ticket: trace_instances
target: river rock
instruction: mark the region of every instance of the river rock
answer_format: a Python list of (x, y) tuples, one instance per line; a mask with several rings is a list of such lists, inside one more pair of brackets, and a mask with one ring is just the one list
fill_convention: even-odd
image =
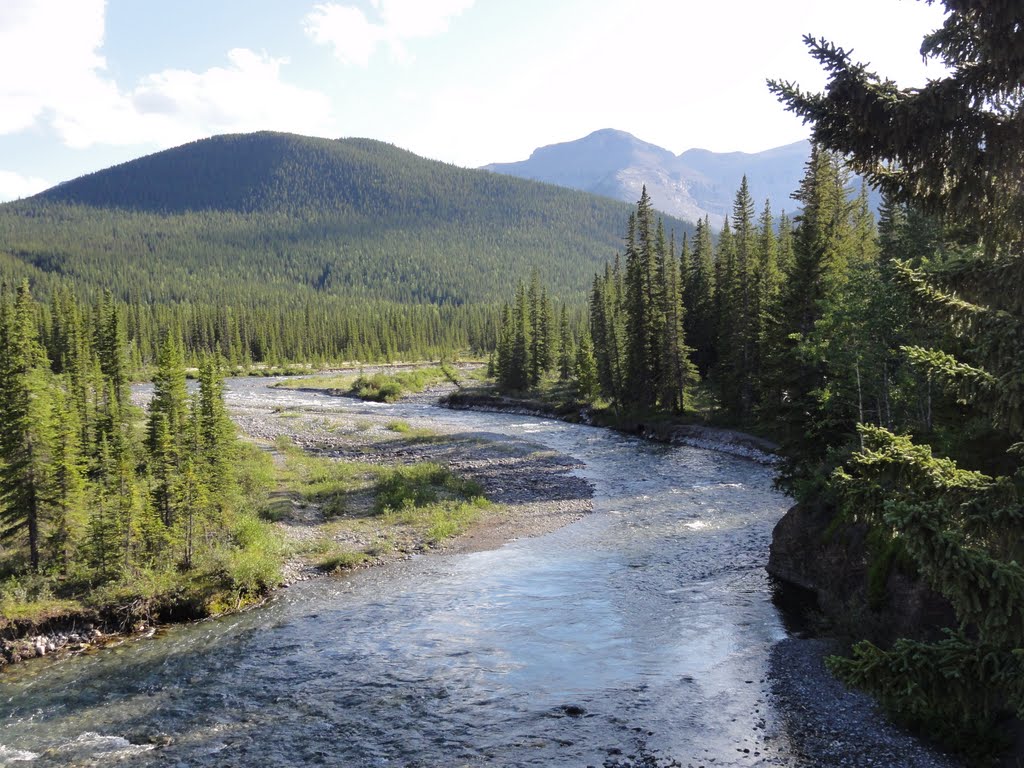
[(863, 525), (840, 525), (835, 531), (830, 531), (835, 512), (824, 505), (798, 504), (787, 511), (774, 528), (767, 571), (785, 584), (792, 584), (815, 594), (820, 609), (831, 622), (852, 636), (869, 638), (884, 645), (899, 637), (937, 638), (941, 628), (955, 624), (955, 615), (948, 601), (928, 587), (921, 579), (894, 566), (888, 574), (884, 604), (877, 607), (870, 605), (868, 598), (868, 574), (867, 527)]

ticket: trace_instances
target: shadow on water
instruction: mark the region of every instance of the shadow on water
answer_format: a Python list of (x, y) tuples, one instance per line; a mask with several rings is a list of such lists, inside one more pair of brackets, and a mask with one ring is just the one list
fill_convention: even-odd
[(772, 597), (772, 602), (778, 610), (785, 629), (790, 635), (802, 638), (813, 638), (819, 635), (824, 618), (814, 591), (774, 577), (768, 576)]

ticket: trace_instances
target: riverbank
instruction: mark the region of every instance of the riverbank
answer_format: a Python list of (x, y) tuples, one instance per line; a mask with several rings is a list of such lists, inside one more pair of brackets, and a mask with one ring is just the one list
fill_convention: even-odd
[(455, 409), (494, 411), (544, 417), (608, 428), (659, 442), (702, 448), (738, 456), (769, 465), (775, 464), (778, 445), (769, 440), (735, 430), (698, 424), (680, 422), (664, 416), (648, 418), (628, 417), (617, 417), (610, 411), (596, 411), (590, 408), (567, 403), (555, 404), (542, 399), (513, 397), (488, 388), (456, 389), (452, 387), (449, 393), (441, 398), (440, 405)]
[(775, 644), (770, 654), (767, 692), (773, 697), (782, 716), (781, 731), (788, 743), (789, 756), (798, 760), (797, 764), (825, 768), (842, 768), (856, 766), (898, 766), (902, 768), (963, 768), (962, 762), (892, 724), (880, 711), (878, 703), (867, 694), (847, 688), (824, 667), (827, 656), (843, 652), (838, 642), (826, 639), (790, 637)]

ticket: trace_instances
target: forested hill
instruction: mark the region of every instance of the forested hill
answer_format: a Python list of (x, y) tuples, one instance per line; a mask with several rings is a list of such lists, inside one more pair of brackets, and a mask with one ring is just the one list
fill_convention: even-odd
[[(61, 184), (30, 199), (0, 206), (0, 277), (10, 282), (28, 276), (45, 289), (55, 274), (72, 279), (86, 290), (109, 287), (120, 297), (154, 301), (220, 302), (303, 293), (406, 302), (457, 303), (505, 299), (514, 280), (536, 266), (557, 295), (581, 297), (600, 264), (621, 248), (628, 205), (576, 191), (427, 160), (385, 143), (364, 139), (331, 140), (267, 132), (213, 137), (139, 159)], [(668, 218), (665, 227), (680, 236), (690, 225)]]

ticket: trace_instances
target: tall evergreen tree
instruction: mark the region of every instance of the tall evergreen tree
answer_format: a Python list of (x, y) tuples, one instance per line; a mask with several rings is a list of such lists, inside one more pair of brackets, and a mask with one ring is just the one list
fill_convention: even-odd
[(689, 388), (697, 381), (696, 369), (690, 358), (691, 349), (686, 345), (684, 326), (685, 309), (683, 305), (681, 279), (679, 264), (674, 257), (674, 236), (670, 241), (668, 257), (661, 260), (662, 273), (659, 279), (662, 300), (661, 361), (659, 403), (662, 409), (675, 413), (682, 413), (688, 405)]
[(0, 464), (0, 498), (3, 529), (0, 533), (5, 540), (26, 535), (31, 568), (36, 571), (40, 568), (44, 503), (52, 459), (52, 428), (49, 383), (49, 364), (38, 336), (35, 308), (28, 282), (24, 281), (20, 287), (13, 307), (5, 311), (5, 325), (0, 343)]
[(570, 324), (567, 305), (562, 304), (559, 323), (559, 355), (558, 364), (560, 381), (568, 381), (572, 375), (575, 347), (572, 331)]
[(685, 327), (686, 338), (695, 349), (693, 358), (700, 376), (705, 377), (716, 362), (716, 331), (715, 262), (710, 221), (706, 216), (703, 221), (698, 221), (695, 235), (691, 269), (684, 290), (684, 304), (686, 308)]
[(591, 401), (598, 396), (598, 385), (596, 361), (594, 355), (593, 345), (588, 333), (584, 333), (577, 348), (575, 366), (576, 383), (578, 396), (585, 401)]
[[(905, 436), (877, 427), (862, 427), (863, 447), (834, 478), (844, 512), (872, 526), (879, 534), (900, 542), (921, 574), (954, 605), (959, 622), (940, 642), (900, 641), (887, 650), (865, 642), (855, 647), (854, 658), (831, 663), (844, 679), (870, 688), (904, 717), (978, 754), (997, 732), (996, 719), (1007, 710), (1024, 717), (1024, 571), (1018, 521), (1024, 516), (1024, 467), (1020, 449), (1024, 431), (1024, 207), (1021, 73), (1024, 69), (1024, 11), (1019, 4), (944, 0), (947, 14), (943, 27), (925, 38), (921, 53), (942, 60), (948, 73), (920, 88), (902, 89), (853, 62), (845, 50), (810, 37), (805, 40), (830, 77), (825, 94), (804, 93), (790, 83), (772, 83), (772, 88), (789, 107), (813, 125), (815, 141), (848, 157), (854, 168), (899, 203), (940, 216), (956, 238), (961, 257), (955, 263), (894, 264), (894, 274), (912, 292), (920, 309), (931, 313), (953, 343), (946, 349), (907, 346), (907, 356), (962, 400), (988, 415), (990, 440), (1013, 446), (986, 472), (965, 469)], [(885, 222), (885, 239), (898, 230)]]
[(828, 398), (829, 370), (820, 349), (822, 328), (817, 324), (837, 302), (846, 279), (851, 244), (850, 208), (845, 191), (845, 179), (839, 159), (814, 145), (796, 196), (802, 207), (794, 244), (794, 263), (781, 294), (780, 317), (772, 347), (772, 381), (768, 382), (766, 408), (775, 412), (783, 437), (784, 466), (782, 480), (792, 491), (816, 477), (829, 448), (847, 439), (851, 432), (855, 417), (851, 403)]
[(642, 407), (650, 407), (656, 403), (661, 370), (661, 332), (663, 325), (661, 287), (658, 283), (661, 272), (661, 263), (666, 258), (663, 226), (659, 222), (656, 228), (650, 199), (644, 186), (635, 216), (631, 216), (627, 229), (625, 291), (626, 343), (626, 389), (632, 402)]
[(46, 499), (49, 514), (47, 544), (50, 558), (60, 572), (67, 573), (77, 548), (84, 539), (88, 520), (87, 487), (81, 440), (82, 431), (78, 419), (78, 411), (73, 407), (72, 398), (55, 382), (51, 382), (51, 398), (53, 413), (58, 416), (54, 418), (50, 483)]

